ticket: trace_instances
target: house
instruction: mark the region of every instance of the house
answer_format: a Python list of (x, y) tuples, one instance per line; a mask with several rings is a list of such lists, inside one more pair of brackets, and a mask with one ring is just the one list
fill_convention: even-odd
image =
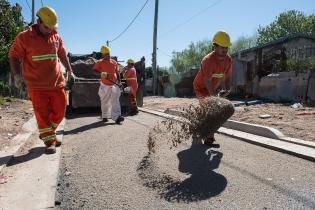
[[(259, 97), (277, 101), (285, 100), (290, 101), (303, 100), (310, 96), (315, 90), (315, 74), (305, 69), (305, 73), (301, 73), (297, 75), (294, 71), (289, 73), (287, 70), (287, 62), (292, 59), (301, 60), (314, 56), (315, 56), (315, 37), (313, 37), (301, 34), (293, 34), (271, 42), (241, 51), (232, 55), (233, 65), (232, 86), (232, 90), (234, 93), (254, 95)], [(315, 100), (315, 96), (312, 96), (312, 100)]]

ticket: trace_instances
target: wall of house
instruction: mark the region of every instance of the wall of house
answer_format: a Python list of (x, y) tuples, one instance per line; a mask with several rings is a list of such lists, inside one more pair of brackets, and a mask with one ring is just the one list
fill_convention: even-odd
[(301, 73), (297, 75), (293, 72), (280, 72), (280, 73), (268, 75), (268, 76), (261, 78), (260, 82), (256, 81), (257, 82), (257, 88), (254, 93), (256, 96), (274, 101), (301, 101), (306, 99), (306, 94), (311, 100), (315, 101), (315, 93), (314, 95), (315, 87), (315, 73), (308, 72), (306, 73)]
[(288, 58), (300, 59), (304, 59), (308, 57), (313, 56), (315, 55), (315, 44), (314, 40), (298, 38), (296, 39), (290, 40), (290, 41), (282, 45), (287, 49), (286, 52)]
[[(266, 77), (259, 79), (258, 74), (258, 50), (254, 50), (252, 51), (244, 52), (233, 56), (233, 64), (232, 85), (232, 89), (233, 93), (240, 93), (240, 89), (247, 94), (252, 94), (257, 95), (259, 91), (263, 91), (262, 95), (267, 94), (269, 97), (269, 91), (272, 93), (270, 97), (276, 99), (274, 95), (282, 93), (282, 95), (277, 98), (278, 101), (280, 97), (284, 97), (284, 101), (287, 98), (296, 100), (302, 92), (306, 92), (305, 87), (302, 86), (303, 76), (294, 77), (286, 75), (286, 73), (290, 75), (296, 73), (284, 72), (280, 72), (280, 79), (274, 76)], [(283, 43), (281, 43), (269, 46), (262, 49), (262, 58), (270, 59), (274, 54), (280, 54), (283, 47), (287, 50), (285, 51), (287, 58), (302, 59), (315, 55), (315, 41), (311, 39), (299, 38), (295, 38)], [(277, 72), (276, 69), (270, 69), (264, 73), (272, 72)], [(294, 88), (299, 88), (295, 91), (298, 93), (288, 93), (293, 91)], [(275, 88), (280, 88), (280, 90), (272, 90), (273, 86)], [(288, 92), (283, 93), (282, 88), (284, 90), (288, 90)], [(248, 78), (248, 75), (254, 75), (250, 78)], [(293, 84), (292, 88), (289, 84)], [(291, 96), (295, 94), (295, 98)], [(264, 62), (262, 59), (262, 64)], [(250, 63), (253, 65), (248, 65)]]

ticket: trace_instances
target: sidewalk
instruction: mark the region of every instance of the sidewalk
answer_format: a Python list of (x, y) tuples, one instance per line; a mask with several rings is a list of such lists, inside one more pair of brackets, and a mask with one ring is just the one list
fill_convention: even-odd
[[(10, 147), (0, 153), (0, 160), (1, 164), (0, 173), (9, 178), (6, 183), (0, 185), (0, 197), (1, 209), (43, 209), (54, 208), (55, 195), (58, 175), (60, 155), (61, 155), (61, 147), (57, 149), (57, 153), (49, 155), (45, 154), (45, 148), (37, 136), (37, 127), (34, 117), (24, 125), (21, 133), (16, 136), (19, 140), (17, 145), (10, 145)], [(62, 139), (65, 120), (63, 120), (58, 128), (57, 133), (58, 139)]]

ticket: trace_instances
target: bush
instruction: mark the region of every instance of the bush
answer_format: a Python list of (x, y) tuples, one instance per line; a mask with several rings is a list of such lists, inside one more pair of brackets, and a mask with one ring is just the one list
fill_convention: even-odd
[(298, 73), (300, 72), (304, 72), (308, 70), (315, 71), (315, 56), (313, 56), (302, 60), (294, 59), (288, 59), (287, 62), (287, 70), (290, 71), (294, 71)]
[(26, 90), (24, 88), (18, 89), (14, 86), (10, 86), (4, 81), (0, 81), (0, 96), (5, 97), (13, 97), (25, 99), (28, 97)]
[(10, 87), (6, 82), (0, 81), (0, 96), (6, 96), (10, 95)]
[(0, 95), (0, 105), (1, 107), (4, 103), (5, 102), (3, 97)]

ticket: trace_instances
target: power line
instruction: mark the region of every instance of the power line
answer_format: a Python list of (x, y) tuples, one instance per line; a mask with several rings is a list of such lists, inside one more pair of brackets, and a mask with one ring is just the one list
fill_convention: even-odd
[(159, 48), (156, 49), (159, 51), (164, 55), (168, 57), (171, 57), (172, 59), (172, 56), (168, 54), (168, 53), (164, 51)]
[(129, 24), (118, 36), (108, 42), (112, 42), (116, 40), (125, 33), (128, 29), (133, 23), (139, 15), (144, 8), (148, 2), (150, 0), (146, 0), (146, 1), (142, 7), (137, 14)]
[(27, 5), (31, 12), (32, 12), (32, 10), (28, 2), (28, 0), (25, 0), (27, 4)]
[(158, 37), (164, 36), (165, 35), (176, 30), (178, 28), (182, 26), (191, 21), (191, 20), (205, 12), (212, 7), (213, 7), (221, 2), (223, 0), (219, 0), (217, 1), (203, 9), (198, 12), (194, 15), (188, 18), (184, 21), (181, 23), (177, 25), (173, 28), (162, 34), (158, 35)]
[[(217, 1), (203, 9), (198, 12), (192, 16), (188, 18), (184, 21), (180, 23), (171, 29), (161, 34), (157, 35), (158, 39), (159, 38), (168, 34), (174, 31), (178, 28), (186, 24), (196, 17), (200, 15), (205, 12), (212, 7), (213, 7), (221, 2), (223, 0), (219, 0)], [(147, 42), (142, 45), (142, 46), (146, 46), (150, 44), (152, 42)]]

